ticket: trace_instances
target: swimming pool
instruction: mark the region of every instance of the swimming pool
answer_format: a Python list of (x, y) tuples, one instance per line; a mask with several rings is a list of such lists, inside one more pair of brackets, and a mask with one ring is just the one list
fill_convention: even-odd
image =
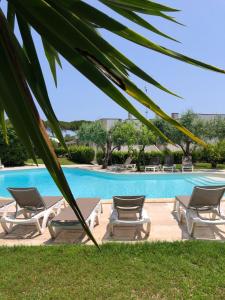
[[(170, 198), (176, 195), (190, 195), (195, 185), (221, 185), (225, 184), (225, 178), (221, 178), (213, 177), (212, 175), (191, 173), (185, 174), (114, 174), (102, 172), (71, 168), (63, 168), (64, 172), (75, 197), (100, 197), (103, 199), (107, 199), (112, 198), (113, 195), (144, 195), (148, 198)], [(48, 172), (46, 169), (39, 168), (39, 169), (4, 171), (0, 171), (0, 196), (9, 196), (7, 189), (7, 187), (37, 187), (42, 195), (60, 195), (59, 191)]]

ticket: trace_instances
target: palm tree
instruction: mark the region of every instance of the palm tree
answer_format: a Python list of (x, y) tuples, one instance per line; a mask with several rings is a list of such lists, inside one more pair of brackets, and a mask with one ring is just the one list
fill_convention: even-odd
[[(99, 29), (103, 28), (121, 37), (139, 45), (181, 61), (217, 72), (224, 73), (221, 69), (196, 60), (161, 46), (152, 42), (95, 7), (81, 0), (7, 0), (7, 14), (3, 13), (0, 2), (0, 114), (1, 126), (7, 143), (7, 137), (4, 117), (6, 112), (18, 135), (32, 158), (36, 162), (34, 147), (37, 149), (47, 168), (60, 190), (74, 211), (89, 236), (96, 245), (96, 241), (90, 232), (75, 201), (47, 135), (42, 121), (38, 113), (34, 100), (38, 102), (57, 137), (66, 149), (66, 145), (61, 134), (60, 127), (51, 105), (32, 34), (33, 29), (41, 36), (43, 45), (55, 82), (57, 82), (56, 75), (56, 64), (61, 65), (59, 55), (63, 56), (69, 63), (114, 101), (147, 126), (156, 134), (168, 141), (167, 137), (138, 111), (129, 101), (124, 94), (129, 95), (167, 121), (195, 141), (204, 145), (204, 143), (176, 121), (172, 119), (162, 110), (140, 89), (129, 78), (129, 74), (133, 74), (167, 93), (178, 96), (163, 86), (110, 44), (107, 40), (101, 36)], [(131, 21), (163, 37), (174, 40), (173, 38), (163, 33), (149, 23), (143, 18), (142, 14), (157, 16), (172, 22), (178, 23), (174, 18), (168, 15), (178, 10), (149, 0), (97, 0), (107, 7)], [(23, 44), (13, 30), (16, 19)]]

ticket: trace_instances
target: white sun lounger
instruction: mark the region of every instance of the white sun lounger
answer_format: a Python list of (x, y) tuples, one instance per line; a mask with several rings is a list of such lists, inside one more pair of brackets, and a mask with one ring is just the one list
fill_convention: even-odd
[[(74, 212), (71, 207), (66, 207), (57, 215), (53, 218), (49, 224), (48, 228), (52, 238), (56, 238), (59, 233), (63, 230), (80, 230), (83, 228)], [(99, 198), (78, 198), (76, 201), (79, 208), (91, 232), (93, 231), (94, 227), (94, 226), (99, 224), (99, 217), (102, 212), (102, 206), (101, 199)]]
[(152, 157), (150, 160), (150, 161), (149, 165), (146, 165), (145, 168), (145, 172), (150, 171), (157, 172), (155, 171), (160, 171), (161, 167), (160, 161), (160, 157)]
[(122, 164), (116, 164), (112, 165), (110, 169), (113, 171), (126, 170), (130, 170), (135, 171), (136, 169), (136, 164), (132, 164), (131, 161), (132, 163), (132, 157), (128, 157), (124, 163)]
[(192, 157), (190, 156), (186, 156), (182, 157), (182, 172), (189, 171), (193, 172), (194, 171), (194, 167), (192, 161)]
[(65, 199), (61, 196), (53, 196), (41, 197), (41, 196), (36, 188), (9, 188), (8, 190), (12, 195), (15, 200), (16, 204), (16, 212), (12, 215), (4, 215), (0, 221), (3, 228), (6, 233), (9, 233), (12, 229), (14, 224), (29, 225), (35, 225), (39, 233), (43, 234), (48, 222), (50, 215), (56, 215), (61, 209), (62, 205), (65, 205)]
[(193, 236), (195, 227), (197, 224), (210, 225), (218, 225), (225, 224), (225, 215), (221, 212), (220, 207), (220, 202), (224, 194), (225, 190), (225, 186), (196, 186), (193, 191), (192, 196), (176, 196), (174, 205), (174, 209), (177, 213), (178, 222), (182, 222), (182, 217), (184, 216), (186, 220), (187, 227), (189, 235)]
[(151, 226), (150, 218), (147, 212), (143, 207), (145, 199), (145, 196), (114, 196), (113, 198), (113, 202), (111, 211), (111, 215), (109, 219), (110, 229), (110, 235), (114, 235), (114, 226), (136, 226), (147, 224), (147, 227), (145, 233), (146, 233), (146, 237), (149, 236), (150, 232), (150, 224)]
[(170, 171), (174, 172), (176, 169), (176, 164), (174, 164), (174, 160), (173, 156), (169, 155), (170, 156), (166, 156), (165, 159), (164, 165), (163, 165), (162, 169), (163, 173), (165, 171)]

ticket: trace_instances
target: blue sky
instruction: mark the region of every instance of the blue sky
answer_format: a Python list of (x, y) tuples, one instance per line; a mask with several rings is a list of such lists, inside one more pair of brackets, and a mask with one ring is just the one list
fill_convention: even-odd
[[(158, 105), (168, 113), (175, 112), (183, 112), (188, 108), (200, 113), (225, 113), (224, 97), (225, 85), (225, 75), (219, 74), (185, 64), (134, 44), (107, 32), (102, 30), (103, 36), (107, 38), (111, 43), (157, 80), (164, 85), (185, 99), (181, 100), (160, 91), (148, 84), (147, 87), (149, 95), (155, 100)], [(225, 20), (224, 16), (225, 6), (225, 0), (183, 0), (179, 1), (169, 0), (157, 1), (180, 9), (182, 10), (174, 15), (178, 21), (186, 25), (185, 27), (150, 16), (146, 16), (147, 20), (161, 30), (179, 40), (181, 44), (176, 43), (160, 37), (138, 26), (133, 25), (94, 0), (88, 0), (87, 2), (103, 10), (134, 29), (141, 34), (157, 43), (192, 57), (225, 69)], [(50, 98), (58, 119), (71, 121), (80, 119), (93, 120), (105, 117), (120, 118), (126, 118), (128, 114), (66, 62), (62, 58), (63, 70), (58, 69), (58, 85), (56, 89), (49, 70), (38, 35), (34, 34), (38, 52), (44, 72)], [(140, 88), (144, 90), (145, 82), (131, 77)], [(139, 110), (145, 114), (145, 108), (137, 104)], [(6, 0), (2, 0), (0, 5), (5, 9)], [(148, 113), (149, 118), (154, 114)]]

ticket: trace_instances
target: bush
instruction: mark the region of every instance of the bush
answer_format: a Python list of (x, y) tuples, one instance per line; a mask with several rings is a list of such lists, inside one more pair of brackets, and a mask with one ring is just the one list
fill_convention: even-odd
[(93, 148), (85, 146), (74, 146), (69, 148), (70, 156), (70, 160), (77, 163), (89, 163), (94, 160), (95, 152)]
[(144, 164), (147, 165), (151, 164), (151, 162), (152, 158), (157, 157), (161, 158), (160, 159), (160, 163), (163, 163), (164, 156), (163, 152), (157, 151), (153, 151), (149, 152), (145, 152), (140, 162), (143, 166)]
[(65, 149), (62, 147), (57, 147), (54, 149), (57, 156), (58, 157), (66, 157), (67, 153)]
[(225, 159), (225, 140), (222, 140), (215, 144), (211, 144), (204, 150), (204, 154), (207, 158), (207, 162), (211, 163), (212, 167), (215, 168), (216, 168), (218, 163), (224, 163)]
[(128, 157), (128, 155), (129, 155), (127, 151), (114, 151), (112, 154), (112, 164), (123, 164)]
[[(165, 160), (165, 156), (168, 155), (173, 155), (175, 164), (181, 164), (182, 162), (182, 158), (184, 155), (182, 151), (169, 152), (162, 151), (164, 152), (156, 151), (153, 151), (149, 152), (145, 152), (143, 156), (141, 157), (140, 164), (142, 165), (146, 165), (150, 164), (151, 158), (154, 157), (160, 157), (160, 161), (162, 165), (163, 164)], [(192, 152), (192, 157), (193, 163), (198, 162), (210, 162), (209, 158), (209, 155), (206, 150), (199, 148)], [(123, 164), (129, 155), (127, 151), (114, 151), (112, 154), (112, 164)], [(102, 164), (103, 155), (103, 151), (98, 151), (97, 154), (97, 160), (98, 164)], [(137, 163), (137, 151), (134, 151), (132, 155), (133, 158), (132, 163)], [(225, 154), (219, 161), (219, 163), (221, 163), (225, 161)]]
[(6, 144), (3, 138), (2, 131), (0, 131), (0, 156), (2, 163), (6, 166), (22, 166), (29, 157), (25, 148), (17, 136), (15, 132), (12, 128), (8, 128), (7, 130), (8, 140), (8, 144)]

